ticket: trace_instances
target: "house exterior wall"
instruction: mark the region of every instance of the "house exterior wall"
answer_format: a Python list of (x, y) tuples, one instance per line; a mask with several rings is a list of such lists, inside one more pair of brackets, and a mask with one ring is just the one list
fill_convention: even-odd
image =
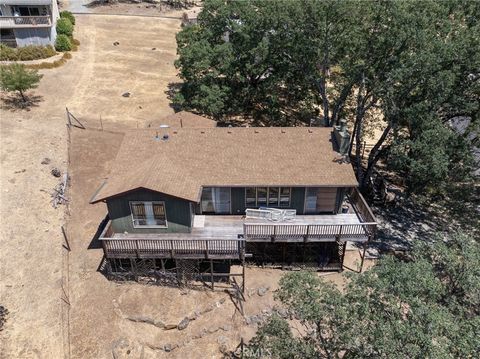
[(17, 47), (21, 47), (31, 45), (40, 45), (44, 46), (49, 45), (54, 45), (57, 36), (56, 29), (56, 25), (59, 14), (58, 6), (56, 1), (52, 1), (50, 5), (20, 5), (16, 6), (10, 5), (0, 5), (1, 16), (15, 16), (18, 12), (18, 8), (22, 6), (30, 8), (37, 8), (39, 12), (40, 16), (51, 16), (51, 27), (37, 27), (33, 26), (31, 27), (13, 28)]
[(31, 45), (42, 45), (44, 46), (53, 44), (55, 36), (51, 37), (53, 32), (56, 36), (55, 28), (23, 28), (21, 29), (14, 29), (14, 32), (18, 47), (26, 46)]
[[(157, 233), (180, 232), (187, 233), (191, 231), (195, 210), (199, 206), (191, 202), (164, 194), (146, 190), (138, 190), (121, 196), (113, 198), (107, 200), (107, 206), (112, 225), (113, 230), (118, 233), (126, 232), (131, 233)], [(164, 201), (167, 221), (167, 228), (134, 228), (130, 205), (130, 201)], [(231, 187), (231, 214), (236, 215), (241, 215), (245, 214), (245, 187)], [(305, 214), (305, 203), (306, 187), (292, 187), (290, 206), (287, 208), (296, 209), (299, 215)], [(343, 188), (337, 188), (335, 206), (330, 213), (339, 213), (346, 193), (347, 189)]]
[[(156, 233), (179, 232), (189, 232), (192, 224), (191, 202), (164, 194), (146, 190), (138, 190), (124, 195), (107, 200), (107, 204), (109, 216), (112, 222), (112, 227), (115, 232), (120, 233), (124, 232), (133, 233)], [(165, 205), (167, 224), (167, 228), (134, 228), (131, 214), (130, 201), (163, 201)]]
[(294, 187), (292, 188), (291, 197), (291, 204), (290, 208), (295, 209), (297, 210), (297, 214), (304, 214), (305, 194), (305, 190), (307, 190), (303, 187)]
[[(245, 203), (245, 187), (231, 187), (231, 214), (240, 215), (246, 214), (245, 213), (246, 208)], [(305, 213), (305, 203), (306, 187), (291, 187), (291, 198), (290, 205), (288, 208), (297, 210), (297, 214), (301, 215)], [(346, 188), (336, 188), (336, 197), (335, 206), (333, 207), (331, 212), (335, 213), (339, 213), (341, 209), (341, 205), (344, 199), (346, 192)]]

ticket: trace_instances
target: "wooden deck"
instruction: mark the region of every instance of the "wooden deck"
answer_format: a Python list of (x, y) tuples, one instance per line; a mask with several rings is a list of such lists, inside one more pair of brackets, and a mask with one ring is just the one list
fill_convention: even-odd
[(335, 242), (353, 241), (358, 242), (366, 242), (372, 239), (375, 235), (377, 225), (373, 214), (360, 193), (356, 189), (349, 194), (349, 201), (356, 213), (329, 215), (299, 215), (290, 220), (275, 222), (262, 219), (247, 219), (243, 216), (235, 216), (195, 215), (191, 233), (114, 233), (109, 221), (99, 238), (102, 243), (106, 258), (174, 258), (197, 259), (245, 259), (245, 242), (273, 243), (277, 242), (290, 243)]
[(373, 230), (374, 223), (361, 223), (358, 217), (354, 214), (341, 214), (328, 216), (297, 216), (296, 220), (285, 222), (268, 222), (246, 219), (240, 216), (197, 216), (194, 226), (190, 233), (163, 233), (159, 234), (119, 233), (114, 233), (109, 222), (100, 238), (107, 258), (175, 258), (240, 259), (244, 256), (245, 242), (286, 242), (293, 243), (349, 241), (366, 242)]

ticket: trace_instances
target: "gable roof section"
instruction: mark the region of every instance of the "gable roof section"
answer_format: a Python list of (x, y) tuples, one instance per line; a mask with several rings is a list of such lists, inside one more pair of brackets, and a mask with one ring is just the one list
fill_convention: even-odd
[[(281, 128), (277, 127), (263, 128), (192, 128), (147, 130), (134, 130), (126, 133), (107, 180), (92, 199), (93, 203), (140, 188), (145, 188), (195, 202), (199, 201), (202, 187), (219, 186), (235, 187), (252, 186), (320, 186), (353, 187), (358, 185), (351, 165), (335, 161), (341, 156), (333, 149), (330, 128)], [(161, 138), (168, 133), (167, 141)]]

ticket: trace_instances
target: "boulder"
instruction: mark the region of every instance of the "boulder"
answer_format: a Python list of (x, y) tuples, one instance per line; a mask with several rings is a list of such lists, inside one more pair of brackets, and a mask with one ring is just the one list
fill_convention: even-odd
[(269, 289), (269, 287), (260, 287), (259, 289), (258, 287), (257, 294), (260, 296), (264, 296), (267, 292)]
[(190, 321), (188, 317), (186, 317), (177, 325), (177, 329), (179, 330), (183, 330), (187, 328), (189, 324)]

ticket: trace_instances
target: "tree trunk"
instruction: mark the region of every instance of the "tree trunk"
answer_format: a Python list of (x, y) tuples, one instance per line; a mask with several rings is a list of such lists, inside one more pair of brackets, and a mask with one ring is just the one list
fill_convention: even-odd
[(22, 90), (19, 90), (19, 93), (24, 103), (25, 101), (26, 103), (26, 98)]
[(326, 17), (325, 20), (324, 47), (323, 45), (324, 54), (321, 68), (322, 76), (320, 90), (323, 103), (323, 108), (324, 122), (326, 126), (331, 126), (329, 104), (327, 94), (327, 78), (329, 75), (329, 34), (328, 21)]
[(321, 79), (322, 84), (320, 87), (321, 95), (323, 106), (323, 110), (324, 122), (326, 126), (330, 126), (329, 110), (329, 106), (328, 99), (326, 93), (326, 81), (324, 73), (326, 73), (323, 69), (322, 72), (322, 81)]
[(368, 178), (370, 177), (376, 164), (380, 158), (383, 153), (383, 149), (379, 149), (383, 144), (388, 136), (393, 126), (390, 122), (384, 130), (381, 136), (377, 142), (372, 149), (369, 155), (367, 168), (362, 182), (360, 182), (360, 188), (366, 188)]
[(360, 184), (363, 180), (363, 171), (361, 157), (360, 158), (361, 150), (361, 143), (362, 127), (362, 123), (365, 112), (365, 99), (363, 93), (365, 86), (365, 78), (362, 74), (362, 81), (358, 90), (357, 98), (356, 115), (356, 128), (354, 134), (356, 145), (356, 149), (355, 153), (356, 159), (355, 158), (356, 165), (357, 179)]
[(358, 120), (357, 117), (354, 123), (354, 126), (351, 137), (350, 136), (350, 141), (348, 153), (349, 158), (351, 158), (352, 157), (353, 145), (358, 124)]
[(355, 145), (356, 149), (355, 153), (356, 159), (356, 169), (358, 182), (361, 183), (363, 182), (363, 172), (361, 154), (361, 144), (362, 124), (364, 113), (363, 114), (363, 109), (358, 109), (361, 111), (357, 113), (357, 117), (356, 121), (358, 122), (357, 125), (355, 136), (355, 140), (356, 144)]
[(331, 121), (331, 126), (338, 125), (339, 123), (339, 117), (345, 105), (345, 103), (348, 97), (351, 92), (353, 85), (353, 83), (348, 83), (342, 90), (336, 102), (333, 107), (332, 113), (330, 121)]

